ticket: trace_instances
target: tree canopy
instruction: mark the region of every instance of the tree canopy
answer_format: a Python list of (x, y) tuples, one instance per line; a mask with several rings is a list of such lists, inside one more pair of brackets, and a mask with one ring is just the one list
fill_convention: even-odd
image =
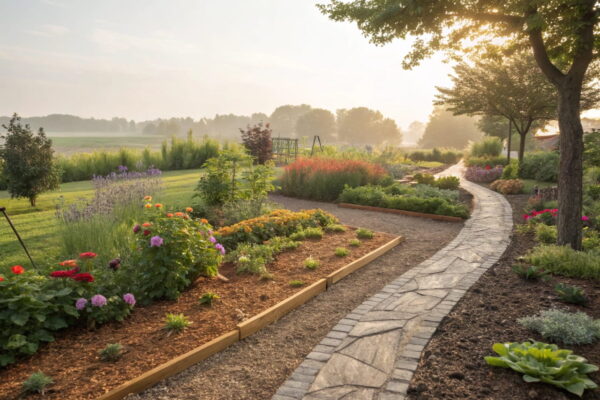
[(466, 147), (470, 141), (477, 141), (482, 138), (482, 133), (477, 126), (477, 120), (472, 117), (462, 115), (456, 116), (451, 112), (440, 106), (436, 106), (431, 114), (423, 135), (418, 143), (421, 148), (447, 147), (461, 149)]
[(385, 118), (381, 112), (364, 107), (357, 107), (350, 109), (343, 109), (337, 110), (338, 136), (338, 141), (346, 142), (354, 144), (366, 144), (379, 145), (385, 143), (393, 145), (401, 144), (402, 134), (395, 121), (389, 118)]
[(298, 118), (311, 110), (311, 106), (304, 104), (299, 105), (284, 105), (276, 108), (271, 115), (269, 121), (273, 130), (273, 134), (276, 136), (287, 137), (296, 137), (296, 123)]
[(332, 141), (334, 138), (336, 130), (336, 120), (333, 113), (324, 109), (312, 109), (298, 118), (296, 124), (296, 132), (299, 137), (305, 136), (312, 137), (318, 135), (322, 141)]

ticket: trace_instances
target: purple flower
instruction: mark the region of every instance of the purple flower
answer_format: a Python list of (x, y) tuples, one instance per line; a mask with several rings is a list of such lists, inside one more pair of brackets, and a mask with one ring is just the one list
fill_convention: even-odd
[(86, 306), (88, 302), (87, 299), (83, 298), (80, 298), (76, 300), (75, 306), (77, 310), (83, 310)]
[(222, 255), (225, 255), (226, 252), (224, 246), (219, 243), (218, 242), (215, 246), (215, 250), (216, 249), (220, 251)]
[(141, 230), (141, 226), (138, 224), (136, 224), (133, 228), (133, 232), (136, 233), (137, 233)]
[(158, 236), (153, 236), (150, 240), (150, 246), (153, 247), (159, 247), (163, 244), (164, 240), (159, 236), (157, 235)]
[(123, 295), (123, 301), (128, 304), (132, 306), (133, 306), (136, 304), (136, 300), (133, 294), (129, 293), (127, 293)]
[(121, 261), (121, 259), (119, 258), (115, 258), (109, 262), (109, 267), (114, 270), (116, 270), (120, 267)]
[(118, 167), (118, 171), (122, 173), (123, 173), (128, 171), (128, 167), (123, 165), (119, 165)]
[(210, 236), (209, 239), (211, 242), (212, 243), (214, 244), (218, 242), (217, 241), (215, 237), (214, 236)]
[(99, 294), (96, 294), (98, 295), (94, 295), (91, 299), (91, 302), (92, 306), (101, 307), (105, 306), (107, 303), (107, 298)]

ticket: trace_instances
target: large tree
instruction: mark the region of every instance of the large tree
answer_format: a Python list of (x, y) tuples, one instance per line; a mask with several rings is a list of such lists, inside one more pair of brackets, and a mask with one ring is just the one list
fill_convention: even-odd
[[(510, 121), (520, 137), (518, 159), (522, 161), (524, 153), (527, 134), (533, 128), (543, 126), (546, 121), (557, 119), (557, 91), (554, 85), (540, 73), (535, 60), (529, 53), (521, 52), (506, 58), (501, 56), (488, 58), (477, 58), (471, 62), (461, 62), (454, 67), (454, 73), (451, 77), (453, 84), (452, 88), (437, 88), (439, 92), (435, 104), (446, 105), (454, 114), (485, 115), (503, 117)], [(594, 87), (593, 82), (588, 78), (582, 94), (582, 110), (593, 108), (597, 104), (600, 97), (600, 89)]]
[(440, 106), (436, 106), (433, 111), (426, 126), (423, 135), (417, 144), (422, 148), (447, 147), (461, 149), (466, 147), (470, 141), (477, 141), (481, 139), (483, 133), (477, 128), (477, 119), (464, 115), (456, 116), (451, 112)]
[(269, 121), (273, 130), (273, 134), (276, 136), (285, 137), (296, 137), (296, 125), (298, 118), (311, 110), (311, 106), (305, 104), (300, 105), (284, 105), (276, 108), (271, 115)]
[(296, 132), (299, 137), (306, 136), (311, 137), (318, 135), (322, 141), (329, 141), (333, 140), (336, 129), (336, 122), (334, 114), (327, 110), (323, 109), (313, 109), (299, 117), (296, 123)]
[(397, 38), (416, 37), (413, 48), (404, 62), (405, 66), (410, 68), (438, 50), (446, 50), (455, 55), (461, 56), (463, 52), (480, 51), (484, 46), (503, 41), (503, 48), (528, 48), (532, 50), (540, 70), (558, 90), (558, 119), (560, 131), (560, 147), (558, 244), (580, 249), (582, 242), (582, 177), (583, 131), (580, 117), (582, 89), (585, 75), (591, 62), (599, 56), (600, 42), (597, 31), (600, 14), (600, 3), (596, 0), (519, 0), (509, 1), (487, 0), (447, 0), (425, 1), (403, 0), (355, 0), (349, 1), (331, 0), (329, 4), (319, 6), (323, 12), (335, 21), (355, 21), (362, 32), (377, 44), (385, 44)]
[(4, 146), (0, 152), (0, 156), (4, 162), (4, 167), (2, 173), (7, 183), (9, 194), (14, 198), (28, 198), (32, 207), (36, 205), (36, 201), (39, 195), (45, 191), (57, 188), (59, 183), (59, 175), (53, 162), (53, 156), (52, 141), (46, 137), (42, 127), (35, 135), (28, 125), (21, 125), (19, 116), (14, 114), (8, 125), (2, 127), (7, 130), (6, 134), (0, 137), (5, 140)]
[(400, 144), (402, 139), (402, 134), (395, 121), (389, 118), (385, 118), (381, 112), (364, 107), (358, 107), (350, 109), (343, 109), (337, 110), (338, 140), (347, 142), (353, 144), (364, 144), (379, 145), (385, 143), (395, 145)]

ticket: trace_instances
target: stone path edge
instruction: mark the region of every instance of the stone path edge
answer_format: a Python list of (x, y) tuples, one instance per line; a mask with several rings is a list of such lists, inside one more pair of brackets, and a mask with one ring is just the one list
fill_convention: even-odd
[[(417, 368), (423, 351), (441, 322), (474, 283), (493, 265), (498, 261), (508, 246), (512, 232), (512, 208), (504, 196), (461, 178), (461, 186), (473, 195), (473, 212), (463, 229), (449, 244), (427, 260), (409, 270), (387, 285), (379, 292), (366, 300), (343, 318), (309, 354), (277, 391), (271, 400), (314, 399), (392, 399), (401, 400), (406, 398), (410, 381)], [(410, 291), (421, 293), (420, 281), (425, 283), (426, 292), (440, 297), (436, 304), (418, 313), (411, 313), (410, 304), (404, 309), (389, 312), (384, 319), (397, 318), (394, 325), (394, 320), (380, 321), (388, 306), (406, 297)], [(386, 342), (389, 347), (379, 346), (375, 351), (380, 354), (369, 354), (372, 365), (377, 357), (385, 359), (382, 369), (374, 367), (359, 357), (353, 358), (342, 353), (349, 347), (368, 336), (369, 334), (383, 338), (385, 334), (393, 339)], [(335, 362), (342, 380), (331, 379), (332, 361), (336, 357), (345, 357), (345, 363)], [(443, 176), (455, 175), (462, 176), (462, 162), (439, 174)], [(447, 273), (456, 262), (464, 264), (462, 275)], [(380, 323), (381, 329), (365, 333), (367, 322)], [(363, 377), (365, 370), (371, 374), (368, 380)], [(352, 362), (358, 365), (355, 371), (344, 371), (353, 369)], [(364, 357), (365, 350), (359, 350)], [(453, 283), (444, 283), (444, 279)], [(467, 256), (460, 257), (464, 252)]]

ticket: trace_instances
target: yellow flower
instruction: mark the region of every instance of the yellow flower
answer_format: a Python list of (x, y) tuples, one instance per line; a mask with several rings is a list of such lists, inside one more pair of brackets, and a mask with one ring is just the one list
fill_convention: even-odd
[(152, 204), (148, 203), (143, 206), (148, 209), (152, 208)]

